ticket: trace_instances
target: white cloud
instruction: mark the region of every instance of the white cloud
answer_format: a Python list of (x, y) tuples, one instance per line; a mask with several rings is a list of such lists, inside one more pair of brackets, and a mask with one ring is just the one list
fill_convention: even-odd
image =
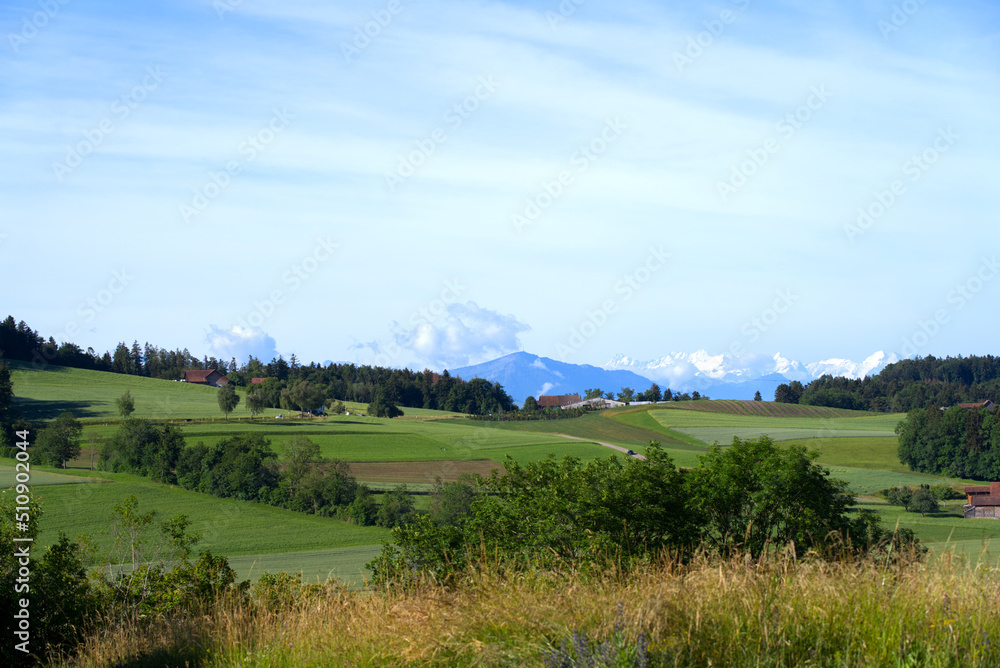
[(424, 362), (438, 368), (459, 367), (481, 362), (521, 349), (519, 334), (531, 328), (512, 315), (505, 315), (493, 310), (481, 307), (474, 302), (448, 304), (444, 313), (433, 321), (423, 321), (412, 328), (397, 331), (395, 335), (396, 344)]
[(227, 330), (212, 325), (209, 332), (206, 336), (206, 341), (210, 349), (215, 356), (223, 360), (234, 358), (243, 364), (251, 354), (265, 364), (278, 356), (275, 339), (262, 330), (255, 328), (247, 328), (236, 325)]
[(535, 394), (536, 397), (541, 397), (539, 396), (547, 395), (550, 390), (555, 386), (551, 383), (546, 382), (542, 386)]

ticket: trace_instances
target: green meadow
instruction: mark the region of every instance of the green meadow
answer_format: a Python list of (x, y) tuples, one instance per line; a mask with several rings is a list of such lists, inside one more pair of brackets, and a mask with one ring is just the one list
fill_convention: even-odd
[[(294, 512), (262, 504), (215, 497), (164, 484), (156, 483), (134, 476), (96, 472), (91, 484), (47, 484), (34, 491), (42, 506), (40, 547), (55, 542), (60, 531), (73, 538), (82, 535), (89, 535), (100, 550), (111, 546), (111, 536), (107, 533), (114, 507), (133, 494), (139, 499), (141, 511), (155, 511), (160, 520), (184, 513), (191, 521), (191, 530), (201, 535), (200, 548), (227, 555), (285, 552), (352, 547), (377, 543), (389, 535), (387, 530), (371, 527), (359, 527), (342, 521)], [(7, 477), (12, 466), (11, 460), (0, 460), (4, 463), (0, 471)], [(47, 471), (32, 473), (32, 478), (41, 475), (52, 477), (60, 474)]]
[[(222, 419), (216, 399), (217, 388), (179, 382), (48, 365), (40, 366), (14, 361), (6, 361), (11, 369), (14, 388), (14, 407), (29, 420), (48, 420), (65, 411), (71, 412), (80, 420), (113, 420), (119, 418), (114, 401), (128, 390), (135, 400), (137, 415), (155, 419)], [(282, 411), (267, 409), (265, 415), (276, 415)], [(240, 405), (235, 415), (246, 414)]]
[(707, 444), (716, 443), (727, 445), (735, 436), (744, 439), (766, 434), (776, 441), (819, 438), (895, 437), (895, 426), (906, 416), (902, 414), (860, 414), (855, 417), (834, 417), (826, 418), (804, 417), (776, 417), (726, 414), (671, 407), (663, 410), (652, 409), (648, 411), (650, 417), (665, 428), (685, 434)]

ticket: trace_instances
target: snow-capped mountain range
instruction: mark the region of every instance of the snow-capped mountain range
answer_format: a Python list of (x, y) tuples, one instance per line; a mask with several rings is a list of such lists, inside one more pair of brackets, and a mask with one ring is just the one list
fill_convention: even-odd
[[(764, 381), (765, 388), (774, 389), (770, 386), (796, 379), (805, 383), (826, 374), (851, 378), (862, 378), (867, 375), (874, 375), (887, 365), (898, 361), (896, 355), (878, 351), (860, 362), (838, 358), (831, 358), (816, 362), (804, 363), (786, 358), (779, 353), (770, 358), (762, 356), (745, 356), (737, 358), (727, 354), (710, 355), (705, 349), (691, 353), (673, 353), (653, 360), (643, 361), (619, 354), (601, 366), (609, 370), (627, 370), (679, 391), (697, 390), (717, 398), (729, 398), (720, 395), (717, 388), (727, 385), (742, 386), (741, 390)], [(739, 391), (740, 399), (745, 392)], [(769, 398), (763, 390), (762, 394)]]

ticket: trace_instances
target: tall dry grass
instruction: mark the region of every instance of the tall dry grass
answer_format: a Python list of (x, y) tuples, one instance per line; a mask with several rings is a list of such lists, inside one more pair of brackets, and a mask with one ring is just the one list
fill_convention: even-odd
[(404, 591), (350, 591), (334, 585), (308, 587), (283, 605), (258, 599), (223, 604), (198, 617), (161, 621), (149, 627), (128, 624), (91, 640), (72, 664), (86, 666), (507, 666), (586, 665), (580, 645), (605, 641), (621, 650), (609, 665), (692, 666), (1000, 666), (1000, 571), (953, 556), (931, 562), (896, 565), (798, 560), (786, 553), (758, 560), (698, 558), (686, 565), (668, 559), (623, 570), (506, 573), (494, 565), (479, 565), (457, 586), (447, 588), (430, 583)]

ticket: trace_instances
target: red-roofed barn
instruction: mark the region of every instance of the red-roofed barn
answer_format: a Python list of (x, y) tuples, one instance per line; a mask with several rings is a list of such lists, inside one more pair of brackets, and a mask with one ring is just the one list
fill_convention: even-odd
[(968, 502), (963, 509), (965, 518), (989, 518), (1000, 519), (1000, 482), (991, 482), (990, 486), (970, 486), (964, 487)]
[(184, 381), (190, 383), (208, 385), (220, 387), (230, 382), (226, 376), (215, 369), (209, 370), (184, 370)]

